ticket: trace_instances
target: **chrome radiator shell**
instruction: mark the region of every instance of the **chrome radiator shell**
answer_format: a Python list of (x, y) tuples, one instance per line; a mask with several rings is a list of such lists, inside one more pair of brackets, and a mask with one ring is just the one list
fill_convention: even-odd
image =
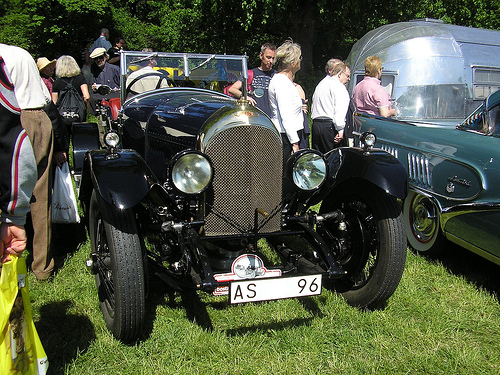
[[(213, 163), (214, 171), (214, 178), (211, 186), (205, 194), (204, 214), (205, 218), (204, 234), (208, 236), (235, 235), (254, 232), (261, 233), (275, 232), (281, 230), (282, 166), (282, 148), (281, 137), (269, 120), (262, 115), (257, 115), (264, 124), (253, 124), (247, 117), (235, 114), (238, 120), (224, 126), (219, 122), (218, 126), (211, 129), (209, 140), (203, 143), (203, 152), (209, 156)], [(256, 210), (268, 213), (268, 218), (259, 213), (257, 217), (257, 232), (255, 228), (255, 216)], [(234, 113), (228, 116), (234, 119)]]

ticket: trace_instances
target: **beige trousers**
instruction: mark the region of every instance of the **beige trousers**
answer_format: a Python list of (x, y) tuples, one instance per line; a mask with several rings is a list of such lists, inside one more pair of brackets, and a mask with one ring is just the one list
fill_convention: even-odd
[(54, 266), (54, 261), (51, 252), (51, 226), (52, 178), (53, 136), (52, 123), (43, 109), (37, 110), (21, 110), (21, 124), (26, 131), (32, 144), (37, 165), (38, 178), (33, 193), (34, 199), (31, 205), (31, 214), (34, 234), (33, 243), (33, 262), (31, 266), (34, 274), (40, 280), (45, 280), (52, 274)]

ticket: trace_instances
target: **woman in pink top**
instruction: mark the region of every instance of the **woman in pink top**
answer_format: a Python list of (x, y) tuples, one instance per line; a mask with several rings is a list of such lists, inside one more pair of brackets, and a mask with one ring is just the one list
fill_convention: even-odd
[(353, 101), (357, 111), (379, 116), (386, 117), (394, 116), (398, 113), (395, 108), (391, 108), (390, 96), (381, 85), (380, 80), (382, 73), (382, 62), (380, 58), (376, 56), (370, 56), (365, 59), (365, 76), (363, 80), (356, 85), (353, 91)]

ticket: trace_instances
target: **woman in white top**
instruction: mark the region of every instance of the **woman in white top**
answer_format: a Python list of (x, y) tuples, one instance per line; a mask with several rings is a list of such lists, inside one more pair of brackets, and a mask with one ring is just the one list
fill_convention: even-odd
[(275, 58), (277, 75), (276, 73), (271, 80), (269, 87), (269, 96), (271, 111), (271, 118), (278, 131), (281, 133), (283, 144), (283, 161), (285, 164), (291, 154), (299, 150), (299, 145), (300, 141), (303, 136), (303, 123), (302, 100), (295, 86), (293, 81), (295, 74), (300, 68), (302, 58), (301, 53), (301, 49), (298, 44), (288, 40), (277, 49)]

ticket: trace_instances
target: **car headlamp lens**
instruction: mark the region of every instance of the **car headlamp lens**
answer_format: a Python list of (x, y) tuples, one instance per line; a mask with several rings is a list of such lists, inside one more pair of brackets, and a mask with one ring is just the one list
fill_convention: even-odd
[(293, 181), (297, 187), (303, 190), (313, 190), (319, 187), (325, 181), (327, 167), (324, 158), (319, 154), (310, 152), (302, 155), (296, 160), (292, 168), (292, 175)]
[(213, 172), (211, 164), (207, 158), (201, 154), (197, 153), (188, 153), (179, 157), (175, 162), (172, 168), (172, 182), (178, 190), (186, 194), (197, 194), (205, 190), (211, 181)]
[(105, 144), (109, 147), (112, 148), (117, 147), (120, 141), (120, 138), (117, 132), (113, 131), (109, 131), (111, 132), (106, 133), (104, 139)]
[(360, 137), (360, 141), (362, 145), (363, 148), (371, 148), (375, 145), (376, 141), (376, 135), (370, 132), (364, 132)]

